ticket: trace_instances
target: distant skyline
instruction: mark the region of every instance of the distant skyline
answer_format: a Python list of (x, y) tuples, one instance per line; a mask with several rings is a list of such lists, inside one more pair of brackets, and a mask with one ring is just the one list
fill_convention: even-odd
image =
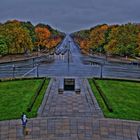
[(48, 24), (59, 30), (69, 33), (75, 31), (77, 31), (81, 29), (87, 29), (96, 25), (105, 23), (110, 24), (121, 24), (129, 22), (138, 23), (140, 22), (140, 9), (139, 11), (140, 4), (140, 0), (87, 0), (1, 0), (0, 5), (0, 22), (4, 22), (7, 20), (14, 19), (26, 21), (30, 21), (34, 24), (41, 23)]

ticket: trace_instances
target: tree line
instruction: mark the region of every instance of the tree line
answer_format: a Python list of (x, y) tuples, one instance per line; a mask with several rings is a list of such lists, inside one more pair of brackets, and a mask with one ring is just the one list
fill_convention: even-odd
[(65, 35), (65, 34), (59, 31), (52, 28), (51, 26), (43, 24), (40, 23), (35, 26), (30, 22), (28, 20), (27, 22), (15, 20), (10, 20), (4, 23), (0, 23), (0, 54), (1, 56), (11, 54), (17, 54), (32, 53), (33, 51), (44, 50), (49, 50), (57, 46), (63, 39)]
[(102, 53), (106, 55), (110, 55), (127, 56), (133, 57), (140, 56), (140, 25), (138, 24), (126, 23), (128, 24), (116, 25), (108, 25), (106, 24), (98, 25), (88, 30), (82, 30), (71, 34), (71, 35), (76, 43), (78, 43), (83, 53), (90, 53), (88, 52), (97, 53)]

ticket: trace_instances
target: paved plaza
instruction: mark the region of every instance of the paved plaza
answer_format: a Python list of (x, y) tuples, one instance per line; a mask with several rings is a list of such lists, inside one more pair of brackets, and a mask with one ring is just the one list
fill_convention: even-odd
[(28, 123), (28, 128), (32, 129), (28, 136), (23, 136), (22, 133), (22, 128), (19, 121), (12, 121), (0, 122), (0, 139), (3, 140), (55, 140), (137, 140), (136, 132), (138, 124), (137, 122), (132, 122), (119, 120), (105, 119), (95, 119), (91, 117), (56, 117), (46, 118), (42, 117), (44, 118), (31, 119)]
[(59, 78), (56, 78), (51, 81), (49, 88), (46, 93), (45, 97), (43, 101), (37, 118), (31, 119), (28, 120), (27, 127), (29, 131), (29, 135), (24, 136), (22, 132), (21, 120), (1, 121), (0, 124), (0, 140), (137, 140), (137, 129), (140, 124), (140, 122), (132, 121), (121, 120), (111, 119), (104, 118), (102, 113), (93, 94), (92, 94), (86, 79), (80, 79), (81, 93), (77, 94), (73, 91), (66, 91), (62, 94), (58, 94), (58, 82)]
[[(103, 116), (102, 112), (99, 107), (97, 103), (95, 98), (91, 92), (89, 92), (87, 88), (90, 88), (86, 86), (87, 81), (82, 79), (79, 80), (80, 84), (81, 92), (80, 94), (76, 94), (75, 91), (64, 91), (64, 93), (62, 94), (58, 94), (58, 84), (59, 86), (58, 80), (60, 78), (55, 78), (53, 81), (52, 85), (52, 89), (50, 91), (49, 96), (47, 99), (47, 102), (43, 105), (42, 110), (39, 115), (39, 116), (46, 117), (68, 116), (75, 117), (81, 117), (85, 116), (90, 117), (94, 117), (99, 118)], [(45, 101), (44, 102), (46, 101), (44, 98)]]

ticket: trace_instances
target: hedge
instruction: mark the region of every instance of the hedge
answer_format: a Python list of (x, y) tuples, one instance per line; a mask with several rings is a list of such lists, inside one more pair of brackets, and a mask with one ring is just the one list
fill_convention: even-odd
[(32, 78), (29, 77), (25, 78), (27, 77), (22, 77), (20, 78), (4, 78), (0, 79), (0, 82), (15, 81), (26, 80), (28, 80), (41, 79), (45, 78), (43, 77), (30, 77)]
[(27, 112), (30, 112), (31, 111), (34, 104), (37, 98), (40, 93), (40, 92), (42, 89), (45, 83), (46, 79), (47, 78), (44, 78), (38, 88), (35, 93), (31, 99), (31, 100), (27, 108)]
[[(139, 79), (134, 80), (136, 79), (127, 79), (115, 78), (102, 78), (102, 80), (111, 80), (120, 81), (131, 82), (135, 82), (139, 83), (140, 81)], [(100, 78), (94, 78), (94, 80), (100, 80)]]
[(110, 112), (113, 112), (113, 110), (112, 106), (104, 93), (101, 89), (99, 85), (97, 83), (95, 79), (92, 79), (93, 82), (95, 86), (103, 100), (107, 108)]

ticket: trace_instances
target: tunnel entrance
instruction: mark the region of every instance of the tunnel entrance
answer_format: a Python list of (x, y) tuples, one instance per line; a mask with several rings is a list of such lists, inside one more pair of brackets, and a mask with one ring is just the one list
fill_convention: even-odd
[(68, 79), (64, 79), (64, 90), (69, 91), (74, 91), (75, 89), (75, 79), (69, 79), (71, 78)]

